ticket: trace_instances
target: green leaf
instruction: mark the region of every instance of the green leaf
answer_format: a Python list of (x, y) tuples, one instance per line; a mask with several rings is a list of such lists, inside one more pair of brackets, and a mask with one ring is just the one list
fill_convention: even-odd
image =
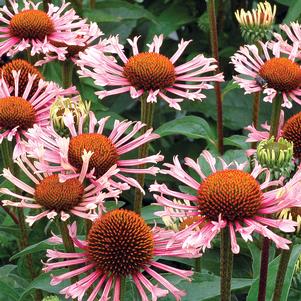
[(29, 254), (38, 253), (36, 252), (44, 251), (48, 249), (52, 249), (53, 246), (56, 245), (56, 248), (61, 250), (65, 250), (64, 249), (63, 245), (60, 245), (54, 244), (48, 241), (48, 239), (32, 245), (26, 248), (14, 255), (10, 258), (10, 261), (14, 260), (18, 258), (26, 255)]
[[(299, 244), (294, 246), (291, 255), (286, 273), (285, 277), (285, 281), (283, 286), (282, 293), (281, 301), (285, 301), (289, 299), (287, 299), (293, 275), (294, 269), (295, 264), (300, 254), (301, 250), (301, 244)], [(271, 301), (273, 297), (273, 292), (274, 292), (277, 274), (280, 258), (279, 256), (269, 263), (268, 277), (266, 295), (266, 301)], [(247, 301), (252, 301), (257, 299), (259, 281), (259, 277), (257, 277), (252, 286), (249, 292), (248, 296)]]
[(203, 139), (207, 140), (207, 142), (211, 144), (216, 145), (216, 139), (212, 130), (206, 120), (200, 117), (194, 116), (184, 116), (184, 117), (170, 121), (160, 126), (155, 132), (162, 137), (172, 135), (183, 135), (189, 138), (198, 139)]
[(1, 279), (0, 280), (0, 296), (1, 300), (18, 301), (19, 297), (19, 293), (12, 287), (6, 283)]
[(60, 290), (69, 285), (68, 283), (64, 282), (59, 284), (55, 286), (50, 285), (51, 278), (50, 275), (62, 274), (67, 272), (70, 270), (65, 269), (61, 269), (58, 271), (52, 271), (48, 273), (43, 273), (33, 280), (25, 290), (21, 296), (16, 300), (21, 301), (23, 301), (26, 296), (34, 289), (39, 289), (47, 292), (53, 294), (58, 294)]
[(153, 223), (155, 221), (161, 223), (162, 223), (162, 221), (160, 217), (154, 215), (154, 214), (156, 211), (160, 211), (161, 207), (154, 205), (150, 205), (143, 207), (141, 211), (141, 215), (145, 221), (149, 223)]
[(238, 148), (246, 150), (246, 149), (250, 148), (250, 144), (244, 141), (247, 139), (246, 136), (238, 135), (232, 135), (232, 136), (224, 138), (224, 145), (234, 146)]
[(301, 13), (301, 1), (291, 1), (291, 3), (288, 11), (284, 20), (283, 19), (283, 23), (288, 23), (297, 20)]
[(155, 22), (155, 17), (147, 10), (143, 8), (143, 6), (136, 4), (132, 4), (126, 1), (116, 0), (111, 0), (109, 1), (105, 1), (97, 3), (96, 9), (85, 9), (84, 16), (88, 18), (89, 20), (97, 22), (110, 22), (121, 23), (125, 20), (135, 20), (145, 18)]
[[(185, 301), (201, 301), (208, 300), (220, 296), (220, 277), (209, 273), (205, 271), (199, 273), (194, 273), (193, 280), (189, 282), (178, 277), (174, 275), (167, 274), (162, 276), (170, 281), (178, 288), (186, 291), (187, 295), (180, 300)], [(252, 279), (236, 278), (232, 278), (232, 292), (242, 291), (246, 292), (252, 283)], [(166, 298), (162, 298), (162, 301), (174, 301), (174, 297), (170, 294)]]

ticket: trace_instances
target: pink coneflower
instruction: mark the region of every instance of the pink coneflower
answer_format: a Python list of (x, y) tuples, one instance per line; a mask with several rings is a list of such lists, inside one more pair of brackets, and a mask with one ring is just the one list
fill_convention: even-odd
[[(210, 89), (214, 87), (207, 82), (216, 81), (223, 81), (223, 74), (209, 75), (208, 72), (214, 71), (217, 67), (213, 58), (206, 58), (202, 55), (198, 55), (190, 61), (178, 66), (174, 65), (190, 42), (190, 41), (181, 41), (175, 54), (170, 59), (159, 53), (160, 48), (163, 42), (163, 35), (153, 37), (153, 41), (148, 47), (148, 52), (139, 53), (137, 43), (139, 37), (136, 37), (132, 40), (128, 39), (129, 44), (132, 46), (133, 56), (127, 58), (124, 53), (121, 45), (119, 44), (118, 37), (111, 37), (111, 45), (117, 54), (122, 63), (120, 65), (109, 56), (94, 48), (88, 49), (83, 53), (80, 54), (80, 59), (77, 63), (81, 66), (81, 75), (91, 77), (95, 80), (95, 85), (118, 87), (110, 90), (101, 91), (96, 93), (100, 99), (110, 95), (114, 95), (122, 93), (129, 92), (132, 98), (136, 98), (145, 93), (148, 93), (147, 102), (157, 102), (157, 96), (166, 101), (170, 107), (180, 110), (179, 102), (181, 102), (186, 98), (192, 100), (202, 100), (206, 96), (200, 92), (204, 89)], [(168, 93), (176, 95), (181, 98), (169, 98)]]
[[(174, 158), (174, 164), (164, 164), (168, 169), (161, 172), (171, 176), (193, 189), (196, 193), (190, 194), (171, 190), (164, 184), (151, 184), (150, 191), (161, 193), (153, 195), (160, 206), (164, 206), (164, 210), (156, 213), (160, 216), (170, 215), (177, 217), (198, 217), (198, 221), (195, 221), (183, 231), (177, 233), (175, 237), (181, 238), (191, 234), (184, 242), (184, 247), (192, 246), (204, 248), (211, 247), (211, 242), (218, 233), (225, 227), (229, 227), (232, 249), (232, 253), (238, 253), (240, 249), (238, 245), (235, 232), (239, 232), (244, 240), (252, 240), (251, 233), (256, 232), (274, 241), (278, 248), (288, 249), (290, 241), (269, 230), (268, 226), (276, 228), (286, 232), (292, 232), (296, 223), (290, 221), (273, 219), (264, 215), (274, 213), (291, 206), (301, 205), (296, 199), (291, 199), (285, 192), (281, 198), (277, 196), (279, 190), (264, 192), (264, 189), (279, 185), (282, 181), (270, 181), (270, 172), (256, 164), (251, 174), (242, 170), (247, 163), (239, 165), (235, 162), (228, 165), (221, 159), (223, 170), (216, 171), (216, 160), (207, 150), (201, 154), (210, 167), (212, 173), (207, 177), (196, 162), (189, 158), (185, 158), (185, 164), (198, 174), (201, 180), (196, 180), (184, 171), (177, 157)], [(191, 201), (190, 206), (173, 202), (173, 198)], [(255, 180), (259, 175), (263, 177), (265, 173), (265, 179), (261, 185)], [(301, 174), (297, 173), (293, 182), (300, 181)], [(235, 169), (230, 169), (233, 164)], [(179, 209), (174, 211), (169, 209)]]
[[(87, 176), (93, 181), (94, 176), (98, 177), (107, 172), (115, 163), (120, 171), (110, 179), (110, 184), (123, 190), (128, 189), (132, 186), (139, 188), (144, 191), (137, 181), (125, 174), (135, 174), (142, 173), (155, 175), (160, 169), (153, 166), (146, 168), (134, 168), (142, 165), (152, 163), (156, 163), (163, 160), (163, 156), (158, 154), (143, 158), (137, 159), (121, 159), (122, 155), (128, 153), (142, 145), (159, 137), (159, 135), (152, 133), (152, 129), (147, 130), (145, 133), (133, 139), (132, 138), (146, 125), (140, 122), (121, 121), (115, 120), (113, 129), (108, 136), (103, 133), (105, 125), (109, 118), (108, 116), (97, 121), (93, 112), (89, 112), (89, 123), (88, 132), (85, 133), (83, 123), (84, 117), (81, 117), (76, 128), (73, 114), (71, 112), (63, 117), (66, 127), (70, 130), (71, 138), (64, 138), (60, 136), (51, 128), (44, 130), (37, 126), (29, 131), (30, 138), (28, 142), (29, 146), (28, 151), (31, 155), (37, 158), (42, 154), (47, 160), (53, 164), (52, 169), (57, 171), (61, 170), (62, 166), (77, 173), (82, 167), (82, 155), (85, 150), (93, 153), (88, 168), (89, 173)], [(121, 179), (122, 183), (115, 182)], [(46, 171), (50, 166), (45, 166)]]
[[(296, 63), (294, 61), (297, 55), (298, 44), (294, 44), (294, 47), (287, 58), (281, 49), (281, 43), (265, 43), (260, 42), (261, 49), (259, 49), (254, 45), (247, 45), (241, 48), (231, 59), (231, 60), (240, 76), (233, 76), (234, 80), (245, 90), (245, 93), (252, 93), (260, 91), (267, 95), (263, 100), (271, 103), (278, 93), (282, 95), (283, 100), (282, 105), (283, 107), (292, 108), (292, 100), (301, 105), (301, 91), (300, 87), (301, 83), (301, 67)], [(258, 53), (261, 51), (263, 52), (263, 57)], [(273, 52), (270, 55), (269, 46)]]
[[(16, 159), (15, 162), (28, 178), (26, 182), (14, 176), (9, 169), (4, 169), (2, 176), (22, 191), (27, 192), (26, 196), (14, 192), (6, 188), (0, 188), (0, 193), (11, 196), (21, 201), (11, 200), (2, 200), (3, 205), (35, 209), (40, 213), (34, 216), (27, 216), (26, 220), (30, 225), (46, 216), (51, 219), (58, 215), (64, 221), (68, 219), (71, 214), (87, 219), (94, 220), (98, 215), (97, 211), (105, 211), (104, 201), (108, 198), (118, 198), (120, 190), (112, 190), (109, 185), (107, 178), (119, 171), (114, 166), (102, 176), (95, 180), (94, 184), (85, 184), (84, 180), (86, 176), (88, 165), (92, 155), (92, 152), (85, 152), (82, 156), (83, 164), (79, 174), (68, 174), (67, 172), (57, 173), (52, 172), (50, 166), (47, 173), (43, 173), (38, 169), (39, 163), (37, 162), (33, 163), (24, 155)], [(43, 160), (44, 168), (50, 162)]]
[(6, 6), (0, 8), (0, 20), (1, 24), (0, 29), (0, 36), (2, 41), (0, 43), (0, 57), (4, 54), (11, 56), (27, 48), (31, 48), (31, 55), (42, 53), (55, 52), (60, 58), (64, 58), (66, 51), (66, 47), (55, 46), (55, 43), (64, 43), (70, 45), (80, 45), (81, 41), (77, 39), (78, 32), (74, 33), (71, 29), (79, 29), (85, 26), (85, 20), (81, 20), (72, 9), (66, 10), (70, 3), (67, 3), (63, 0), (60, 7), (49, 4), (47, 13), (39, 9), (41, 2), (35, 4), (31, 1), (24, 0), (20, 9), (20, 1), (10, 0), (11, 9)]
[[(60, 291), (67, 298), (82, 300), (83, 296), (91, 289), (86, 301), (101, 300), (108, 300), (111, 293), (113, 301), (120, 301), (120, 293), (121, 279), (131, 277), (143, 301), (149, 301), (145, 289), (150, 292), (152, 301), (164, 296), (171, 292), (178, 301), (186, 293), (178, 289), (156, 271), (159, 269), (189, 280), (193, 272), (175, 268), (154, 260), (154, 256), (164, 257), (168, 256), (188, 258), (194, 258), (199, 256), (195, 249), (183, 250), (181, 241), (175, 241), (172, 247), (167, 248), (172, 232), (155, 227), (151, 229), (140, 216), (131, 211), (118, 209), (109, 212), (96, 220), (93, 224), (86, 241), (79, 240), (76, 236), (76, 223), (69, 227), (69, 232), (75, 246), (83, 252), (65, 253), (53, 250), (47, 250), (48, 260), (44, 268), (45, 272), (70, 266), (76, 266), (75, 270), (56, 276), (52, 276), (51, 285), (56, 285), (77, 275), (88, 274), (78, 281)], [(61, 239), (55, 235), (50, 241), (62, 243)], [(155, 286), (145, 274), (159, 283)], [(51, 260), (64, 259), (61, 261), (52, 263)]]
[(37, 124), (42, 127), (49, 125), (49, 116), (50, 106), (58, 95), (62, 95), (65, 93), (54, 83), (50, 82), (46, 82), (41, 79), (36, 83), (37, 74), (27, 74), (27, 80), (24, 84), (24, 78), (25, 76), (21, 69), (17, 71), (12, 70), (10, 78), (13, 83), (12, 87), (7, 75), (3, 72), (4, 77), (0, 78), (0, 144), (5, 137), (11, 142), (14, 137), (16, 140), (16, 146), (14, 150), (14, 158), (20, 154), (21, 150), (20, 140), (21, 136), (27, 136), (27, 130)]
[[(89, 47), (103, 34), (96, 23), (92, 22), (89, 24), (85, 24), (85, 27), (81, 28), (77, 28), (74, 32), (76, 36), (80, 43), (73, 45), (69, 45), (64, 42), (52, 42), (55, 46), (60, 47), (65, 47), (66, 51), (65, 56), (61, 57), (57, 53), (53, 52), (47, 52), (44, 58), (35, 63), (36, 66), (40, 66), (46, 63), (56, 60), (65, 60), (70, 59), (75, 63), (79, 56), (79, 53), (84, 51), (88, 47)], [(100, 47), (100, 48), (105, 50), (106, 45), (110, 41), (105, 39), (100, 42), (96, 47)]]

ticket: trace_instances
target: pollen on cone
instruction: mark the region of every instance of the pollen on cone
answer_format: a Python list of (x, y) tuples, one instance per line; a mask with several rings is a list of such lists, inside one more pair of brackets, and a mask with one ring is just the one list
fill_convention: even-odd
[(238, 170), (222, 170), (214, 173), (207, 177), (200, 185), (198, 192), (198, 206), (201, 215), (205, 215), (212, 220), (217, 220), (220, 214), (224, 218), (231, 221), (238, 219), (241, 219), (254, 216), (259, 208), (261, 204), (263, 196), (259, 183), (248, 173)]
[(283, 128), (283, 138), (287, 139), (288, 141), (293, 142), (293, 147), (294, 157), (297, 158), (301, 158), (301, 113), (298, 113), (293, 116), (287, 120)]
[(95, 168), (95, 173), (98, 177), (102, 175), (109, 170), (110, 167), (117, 163), (119, 157), (115, 147), (111, 140), (105, 136), (97, 133), (84, 133), (72, 138), (69, 143), (68, 158), (71, 165), (79, 169), (81, 168), (82, 164), (82, 157), (84, 150), (93, 152), (89, 162), (89, 170)]
[(157, 53), (149, 52), (138, 54), (130, 58), (124, 67), (123, 73), (124, 75), (136, 89), (142, 89), (147, 91), (152, 90), (163, 89), (169, 87), (173, 85), (175, 81), (175, 71), (174, 67), (172, 63), (168, 58), (161, 54)]
[(6, 82), (10, 87), (14, 87), (15, 83), (12, 71), (14, 70), (16, 71), (20, 71), (20, 73), (18, 85), (18, 95), (22, 96), (26, 88), (28, 81), (28, 75), (36, 75), (36, 77), (32, 85), (31, 90), (27, 98), (30, 99), (38, 89), (38, 84), (40, 79), (44, 79), (43, 75), (39, 72), (40, 71), (28, 62), (24, 60), (20, 59), (15, 59), (8, 63), (3, 66), (0, 71), (3, 76), (3, 77)]
[(64, 182), (60, 182), (58, 175), (54, 174), (56, 175), (51, 175), (45, 178), (36, 186), (35, 193), (35, 199), (38, 204), (50, 210), (54, 210), (57, 212), (70, 210), (81, 202), (84, 192), (84, 188), (78, 179), (68, 179)]
[(264, 63), (261, 67), (259, 71), (259, 75), (267, 82), (269, 88), (273, 88), (277, 91), (290, 91), (295, 89), (299, 87), (301, 83), (301, 71), (300, 66), (296, 63), (287, 58), (272, 58)]
[(109, 212), (96, 220), (93, 224), (88, 236), (88, 249), (89, 255), (93, 258), (99, 269), (105, 273), (111, 273), (118, 276), (124, 276), (132, 274), (139, 271), (144, 265), (149, 263), (153, 256), (154, 244), (153, 236), (150, 228), (140, 216), (133, 212), (126, 210), (121, 210), (117, 209)]
[(18, 127), (23, 130), (27, 130), (27, 129), (32, 127), (36, 119), (36, 115), (35, 110), (31, 104), (26, 100), (20, 97), (12, 96), (0, 99), (0, 127), (7, 129), (12, 129)]
[(45, 12), (38, 10), (24, 10), (13, 16), (10, 22), (9, 27), (10, 35), (18, 37), (21, 39), (38, 39), (43, 41), (46, 36), (49, 35), (55, 31), (53, 22), (50, 18)]

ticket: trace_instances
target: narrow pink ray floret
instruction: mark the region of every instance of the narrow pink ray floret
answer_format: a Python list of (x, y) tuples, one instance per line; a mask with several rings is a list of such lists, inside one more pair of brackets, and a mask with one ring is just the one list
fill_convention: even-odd
[[(108, 178), (118, 172), (116, 165), (112, 167), (103, 175), (94, 181), (94, 184), (87, 184), (84, 182), (92, 153), (85, 151), (82, 156), (83, 164), (79, 174), (70, 174), (70, 171), (52, 172), (50, 164), (45, 159), (41, 160), (42, 164), (37, 161), (33, 163), (27, 156), (23, 155), (14, 161), (27, 177), (27, 181), (22, 180), (13, 175), (9, 169), (4, 169), (2, 176), (13, 184), (22, 191), (26, 192), (26, 196), (12, 191), (7, 188), (0, 188), (0, 193), (13, 197), (13, 200), (9, 199), (2, 200), (3, 206), (10, 206), (34, 209), (39, 213), (34, 216), (27, 216), (26, 221), (31, 225), (35, 222), (47, 216), (48, 220), (58, 216), (64, 221), (68, 219), (72, 215), (78, 216), (82, 218), (93, 220), (105, 210), (105, 200), (111, 198), (117, 199), (121, 191), (117, 189), (112, 189), (109, 184)], [(46, 165), (50, 166), (47, 171), (42, 172), (38, 167), (42, 165), (44, 169)]]
[[(34, 66), (40, 66), (46, 63), (56, 60), (65, 60), (69, 59), (75, 63), (79, 56), (79, 53), (84, 51), (87, 47), (91, 47), (103, 34), (95, 22), (91, 22), (91, 23), (84, 26), (80, 28), (75, 28), (73, 33), (76, 34), (76, 37), (79, 42), (75, 45), (68, 45), (62, 42), (60, 43), (55, 43), (56, 46), (62, 47), (66, 47), (66, 52), (64, 56), (60, 56), (54, 52), (47, 52), (43, 59), (36, 62)], [(99, 41), (95, 47), (101, 48), (104, 51), (106, 51), (106, 45), (109, 44), (109, 40), (105, 39), (100, 41)]]
[[(220, 82), (224, 81), (223, 74), (211, 75), (209, 74), (217, 68), (214, 58), (206, 58), (202, 55), (198, 55), (191, 60), (183, 64), (176, 66), (175, 64), (182, 54), (190, 41), (181, 40), (175, 53), (170, 59), (159, 53), (160, 48), (163, 42), (163, 35), (153, 37), (152, 43), (148, 45), (148, 52), (139, 52), (137, 43), (139, 38), (135, 36), (133, 40), (127, 39), (132, 48), (133, 56), (127, 58), (122, 47), (119, 43), (118, 37), (112, 37), (110, 41), (113, 49), (112, 53), (116, 53), (121, 61), (121, 65), (110, 55), (106, 54), (100, 50), (92, 47), (80, 54), (80, 59), (76, 62), (81, 68), (80, 75), (94, 78), (95, 84), (103, 87), (110, 86), (114, 89), (96, 92), (100, 99), (109, 96), (129, 92), (132, 98), (137, 98), (146, 92), (147, 96), (147, 102), (157, 102), (157, 97), (159, 97), (167, 102), (169, 106), (178, 110), (181, 109), (179, 103), (186, 99), (193, 100), (201, 100), (206, 97), (201, 90), (211, 89), (214, 87), (208, 83), (216, 81)], [(172, 94), (181, 98), (172, 98), (167, 94)]]
[[(223, 228), (228, 227), (231, 239), (232, 253), (240, 253), (235, 231), (239, 233), (245, 241), (252, 240), (252, 233), (256, 232), (274, 241), (278, 248), (288, 249), (290, 241), (271, 231), (269, 226), (285, 232), (293, 232), (297, 224), (292, 221), (272, 218), (264, 215), (280, 212), (283, 208), (301, 206), (301, 201), (299, 197), (295, 198), (291, 197), (291, 187), (294, 186), (294, 192), (297, 188), (301, 189), (301, 171), (297, 172), (289, 184), (280, 189), (276, 189), (265, 192), (266, 188), (272, 189), (282, 184), (282, 180), (270, 181), (270, 172), (257, 164), (250, 174), (243, 170), (247, 164), (238, 164), (234, 162), (228, 165), (221, 159), (223, 170), (216, 170), (216, 160), (207, 150), (200, 155), (208, 164), (212, 173), (206, 177), (198, 163), (189, 158), (184, 158), (185, 165), (189, 167), (197, 174), (200, 179), (196, 180), (183, 169), (177, 157), (174, 158), (174, 164), (164, 164), (168, 168), (160, 172), (169, 175), (193, 189), (194, 193), (185, 193), (169, 189), (165, 184), (155, 184), (150, 186), (150, 191), (155, 192), (156, 205), (162, 206), (165, 210), (155, 213), (159, 216), (173, 216), (177, 218), (186, 217), (194, 217), (194, 221), (185, 229), (176, 233), (174, 237), (178, 239), (186, 237), (183, 247), (199, 247), (203, 249), (211, 247), (211, 242)], [(190, 205), (173, 201), (174, 198), (189, 201)], [(260, 176), (265, 178), (262, 185), (255, 179)]]
[(79, 34), (84, 34), (86, 30), (80, 30), (85, 28), (87, 22), (79, 17), (73, 9), (68, 9), (69, 4), (63, 0), (59, 7), (49, 3), (47, 13), (40, 9), (41, 2), (36, 4), (31, 1), (24, 0), (21, 5), (21, 1), (9, 0), (11, 7), (3, 6), (0, 10), (0, 57), (4, 54), (11, 56), (28, 48), (31, 48), (31, 55), (51, 53), (56, 53), (60, 59), (64, 59), (66, 52), (66, 44), (71, 45), (84, 46), (84, 43), (78, 37)]
[(75, 92), (76, 91), (72, 88), (65, 90), (61, 89), (54, 82), (46, 82), (41, 79), (39, 80), (37, 85), (35, 84), (36, 74), (32, 75), (28, 73), (28, 81), (24, 87), (20, 88), (19, 83), (25, 79), (21, 77), (21, 70), (16, 71), (12, 70), (12, 77), (14, 82), (13, 87), (9, 85), (4, 78), (0, 78), (0, 144), (5, 138), (11, 141), (15, 138), (16, 140), (16, 144), (13, 156), (15, 158), (22, 153), (21, 141), (21, 137), (27, 136), (27, 130), (31, 128), (36, 124), (42, 127), (48, 126), (50, 122), (49, 119), (50, 106), (54, 101), (57, 96)]
[[(131, 152), (147, 142), (157, 139), (160, 136), (152, 132), (152, 129), (147, 129), (145, 133), (138, 136), (139, 133), (146, 125), (140, 122), (121, 121), (115, 120), (113, 129), (109, 135), (106, 135), (104, 129), (109, 117), (103, 118), (97, 121), (93, 112), (90, 111), (88, 131), (84, 131), (84, 117), (81, 117), (76, 128), (72, 113), (67, 114), (63, 117), (66, 127), (70, 130), (71, 138), (65, 138), (58, 135), (51, 126), (45, 130), (37, 126), (29, 130), (28, 134), (30, 137), (27, 142), (28, 146), (28, 153), (33, 157), (38, 158), (42, 156), (48, 161), (52, 163), (51, 171), (59, 171), (63, 169), (68, 169), (73, 172), (78, 173), (82, 166), (82, 157), (84, 150), (92, 152), (92, 156), (89, 163), (87, 177), (93, 182), (95, 177), (99, 177), (108, 171), (113, 165), (117, 165), (119, 172), (108, 180), (112, 186), (122, 190), (128, 189), (132, 186), (143, 190), (137, 181), (128, 175), (141, 173), (155, 175), (159, 171), (158, 167), (153, 166), (142, 168), (136, 168), (142, 165), (152, 163), (156, 163), (163, 160), (163, 156), (158, 153), (144, 158), (122, 159), (123, 155)], [(45, 171), (49, 170), (50, 167), (46, 164)]]
[[(267, 102), (273, 102), (274, 99), (279, 93), (282, 97), (282, 107), (292, 108), (292, 100), (301, 105), (301, 67), (295, 62), (298, 52), (298, 43), (295, 43), (288, 56), (282, 49), (282, 46), (280, 42), (274, 43), (269, 42), (265, 43), (260, 42), (260, 48), (258, 48), (254, 45), (248, 45), (241, 47), (239, 51), (234, 54), (231, 59), (235, 69), (239, 74), (233, 77), (235, 82), (239, 84), (240, 87), (244, 89), (246, 94), (262, 91), (266, 96), (262, 99)], [(263, 56), (259, 55), (262, 50)]]
[[(195, 248), (183, 249), (181, 240), (175, 240), (173, 246), (167, 247), (171, 236), (174, 232), (155, 227), (151, 229), (140, 216), (133, 212), (119, 209), (109, 212), (96, 220), (93, 224), (86, 241), (79, 240), (76, 235), (76, 224), (69, 225), (69, 232), (75, 247), (80, 250), (75, 253), (65, 253), (54, 250), (47, 250), (48, 261), (44, 264), (44, 272), (56, 270), (66, 267), (75, 267), (72, 271), (59, 274), (52, 276), (51, 285), (56, 285), (77, 275), (88, 274), (73, 284), (66, 284), (65, 288), (59, 292), (67, 298), (82, 300), (85, 295), (87, 301), (100, 300), (108, 300), (119, 301), (121, 278), (131, 278), (140, 294), (142, 301), (155, 300), (160, 297), (164, 297), (170, 292), (179, 301), (185, 292), (177, 288), (157, 271), (159, 270), (173, 274), (188, 280), (193, 273), (192, 271), (178, 269), (157, 261), (155, 257), (163, 258), (169, 256), (183, 258), (195, 258), (201, 256)], [(50, 241), (62, 244), (62, 240), (58, 236), (54, 236)], [(147, 296), (146, 291), (150, 293), (151, 297)], [(158, 283), (154, 285), (152, 279)]]

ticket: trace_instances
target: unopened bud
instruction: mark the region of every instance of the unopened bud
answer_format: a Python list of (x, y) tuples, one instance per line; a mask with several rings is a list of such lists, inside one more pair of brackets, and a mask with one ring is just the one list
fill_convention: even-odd
[(242, 36), (247, 43), (253, 44), (263, 39), (266, 40), (270, 39), (274, 22), (276, 11), (276, 4), (272, 7), (269, 2), (265, 1), (266, 2), (261, 2), (257, 5), (257, 9), (252, 9), (252, 11), (246, 11), (243, 9), (235, 11), (235, 15), (237, 20), (240, 25)]

